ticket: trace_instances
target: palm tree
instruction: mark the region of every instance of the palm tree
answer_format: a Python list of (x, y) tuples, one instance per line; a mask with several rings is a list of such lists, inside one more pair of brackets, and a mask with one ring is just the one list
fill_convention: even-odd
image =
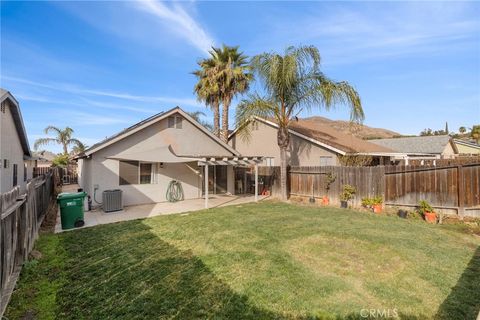
[(47, 145), (51, 143), (55, 143), (61, 145), (63, 149), (63, 154), (68, 156), (68, 146), (75, 146), (79, 147), (84, 146), (78, 139), (72, 138), (73, 130), (67, 126), (64, 130), (54, 126), (48, 126), (44, 131), (47, 136), (50, 132), (54, 132), (57, 136), (53, 138), (50, 137), (37, 139), (34, 144), (34, 150), (38, 150), (39, 147), (43, 145)]
[(212, 132), (213, 132), (213, 126), (208, 122), (201, 119), (201, 117), (205, 117), (206, 116), (204, 112), (200, 111), (194, 111), (192, 112), (187, 112), (193, 119), (199, 123), (208, 130)]
[(200, 79), (195, 87), (195, 91), (199, 99), (206, 102), (206, 104), (211, 106), (214, 111), (214, 128), (217, 128), (217, 115), (216, 111), (221, 101), (222, 107), (222, 123), (220, 136), (226, 143), (228, 139), (229, 117), (229, 110), (232, 100), (237, 94), (247, 92), (250, 82), (253, 78), (248, 61), (248, 57), (238, 50), (239, 46), (231, 47), (224, 45), (220, 48), (213, 47), (209, 52), (211, 57), (200, 61), (201, 70), (193, 72)]
[(460, 128), (459, 126), (459, 131), (461, 134), (465, 134), (467, 130), (465, 126), (461, 126)]
[(81, 142), (79, 140), (77, 144), (73, 146), (71, 153), (74, 155), (76, 155), (84, 152), (88, 147), (84, 144)]
[(212, 59), (204, 59), (198, 62), (200, 69), (193, 72), (193, 73), (198, 79), (198, 81), (194, 87), (194, 91), (196, 94), (198, 100), (203, 102), (210, 107), (213, 112), (214, 116), (214, 122), (212, 132), (218, 137), (220, 137), (220, 111), (219, 109), (221, 97), (220, 94), (220, 90), (214, 76), (215, 74), (215, 61)]
[(347, 105), (351, 111), (351, 121), (360, 121), (364, 119), (364, 114), (359, 96), (355, 89), (346, 82), (335, 82), (328, 78), (319, 70), (320, 64), (320, 55), (318, 49), (313, 46), (303, 46), (298, 48), (292, 47), (287, 48), (283, 55), (275, 53), (265, 53), (255, 56), (252, 60), (252, 65), (258, 80), (264, 85), (264, 95), (253, 93), (237, 107), (236, 120), (242, 136), (248, 138), (251, 128), (248, 124), (255, 116), (274, 119), (278, 125), (277, 142), (280, 149), (281, 165), (281, 180), (282, 198), (287, 199), (286, 177), (287, 173), (287, 151), (290, 142), (289, 129), (290, 124), (301, 111), (319, 108), (330, 109), (339, 103)]

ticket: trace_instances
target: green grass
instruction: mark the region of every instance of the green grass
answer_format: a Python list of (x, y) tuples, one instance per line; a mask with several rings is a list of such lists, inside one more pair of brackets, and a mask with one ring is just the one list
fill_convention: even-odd
[(43, 259), (29, 262), (24, 269), (6, 315), (9, 320), (27, 317), (41, 319), (266, 319), (362, 319), (362, 309), (390, 310), (405, 319), (475, 319), (480, 309), (480, 238), (454, 226), (433, 226), (417, 220), (408, 220), (333, 208), (317, 208), (272, 202), (234, 206), (187, 214), (166, 216), (94, 227), (56, 235), (42, 234), (36, 248), (43, 253)]

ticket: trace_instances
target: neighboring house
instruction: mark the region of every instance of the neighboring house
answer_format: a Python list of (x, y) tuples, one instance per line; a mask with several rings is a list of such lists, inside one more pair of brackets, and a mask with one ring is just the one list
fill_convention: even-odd
[[(395, 152), (389, 148), (377, 145), (337, 130), (328, 126), (319, 126), (313, 121), (301, 119), (290, 123), (290, 144), (287, 159), (289, 166), (315, 166), (340, 165), (340, 157), (351, 155), (371, 156), (374, 164), (389, 164), (396, 159), (406, 156)], [(262, 166), (280, 166), (280, 150), (277, 143), (277, 133), (278, 125), (273, 121), (257, 117), (249, 125), (251, 126), (250, 137), (246, 139), (238, 133), (238, 129), (233, 131), (229, 137), (229, 144), (242, 154), (248, 155), (255, 154), (261, 155), (265, 158)]]
[(38, 159), (36, 159), (37, 163), (37, 167), (46, 168), (48, 168), (52, 166), (53, 162), (53, 159), (57, 156), (53, 153), (48, 151), (41, 151), (39, 152), (34, 152), (34, 156)]
[(369, 141), (380, 146), (392, 149), (397, 152), (406, 153), (424, 153), (433, 156), (438, 159), (449, 159), (453, 158), (459, 153), (456, 145), (451, 137), (447, 135), (440, 136), (425, 136), (409, 137), (369, 140)]
[(223, 193), (230, 194), (235, 193), (234, 180), (234, 167), (246, 167), (262, 160), (253, 158), (240, 157), (240, 153), (214, 135), (181, 109), (177, 107), (166, 112), (158, 114), (138, 123), (103, 141), (94, 145), (78, 156), (78, 168), (79, 184), (99, 205), (102, 201), (102, 191), (120, 188), (123, 192), (123, 201), (125, 205), (131, 205), (166, 201), (167, 188), (172, 180), (179, 181), (182, 185), (185, 199), (201, 198), (205, 191), (204, 182), (208, 181), (208, 193), (219, 194)]
[(33, 168), (35, 163), (30, 150), (26, 132), (23, 121), (18, 101), (14, 97), (10, 92), (0, 88), (0, 100), (1, 104), (0, 111), (0, 193), (9, 192), (14, 186), (20, 186), (21, 190), (25, 190), (26, 182), (33, 178)]
[(459, 155), (480, 155), (480, 145), (472, 141), (468, 141), (457, 139), (453, 139)]

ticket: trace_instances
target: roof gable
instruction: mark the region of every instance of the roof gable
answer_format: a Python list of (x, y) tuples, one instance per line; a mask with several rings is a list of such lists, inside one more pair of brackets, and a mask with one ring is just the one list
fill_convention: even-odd
[(179, 114), (205, 134), (212, 140), (233, 155), (240, 155), (237, 151), (214, 135), (179, 107), (176, 107), (172, 109), (158, 114), (139, 122), (128, 128), (94, 145), (85, 151), (83, 155), (79, 155), (79, 157), (88, 156), (107, 147), (132, 135), (175, 114)]
[(27, 134), (24, 125), (18, 101), (14, 97), (10, 92), (0, 87), (0, 103), (5, 103), (3, 102), (8, 101), (10, 108), (11, 113), (14, 120), (14, 124), (18, 135), (20, 140), (23, 151), (25, 156), (31, 156), (31, 153), (28, 140)]
[[(298, 121), (292, 121), (290, 125), (289, 132), (294, 135), (315, 144), (330, 150), (336, 153), (343, 155), (351, 153), (393, 153), (391, 149), (373, 144), (365, 140), (356, 137), (352, 135), (348, 135), (333, 128), (327, 126), (323, 126), (320, 128), (312, 121), (299, 119)], [(256, 116), (255, 119), (278, 129), (278, 124), (273, 121), (265, 119)], [(238, 128), (228, 137), (230, 138), (237, 133)]]

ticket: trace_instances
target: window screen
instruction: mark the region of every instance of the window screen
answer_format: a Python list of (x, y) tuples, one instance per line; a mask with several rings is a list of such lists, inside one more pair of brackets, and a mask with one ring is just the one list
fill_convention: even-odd
[(152, 164), (150, 163), (141, 163), (140, 166), (140, 184), (151, 184), (152, 182)]
[(174, 128), (175, 126), (175, 117), (168, 117), (168, 128)]
[(139, 182), (139, 165), (137, 161), (119, 161), (119, 184), (121, 185), (138, 184)]

